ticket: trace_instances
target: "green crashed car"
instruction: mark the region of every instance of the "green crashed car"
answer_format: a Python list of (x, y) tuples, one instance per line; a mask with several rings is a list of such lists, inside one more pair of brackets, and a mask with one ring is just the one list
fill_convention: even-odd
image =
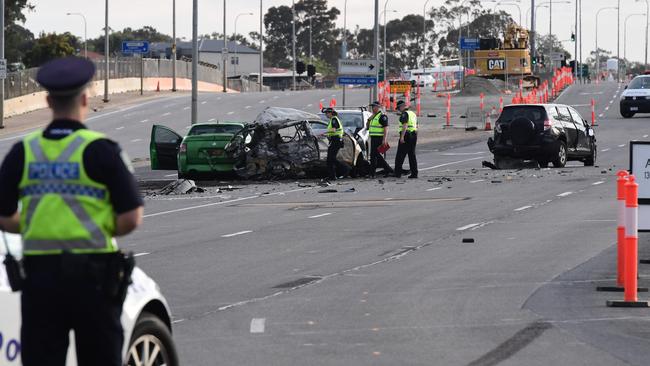
[(226, 156), (224, 148), (231, 141), (232, 137), (244, 127), (244, 123), (234, 122), (220, 122), (218, 123), (202, 123), (193, 125), (189, 130), (187, 136), (183, 137), (168, 127), (157, 125), (152, 126), (150, 149), (151, 170), (178, 170), (178, 178), (189, 178), (204, 175), (213, 175), (217, 173), (227, 173), (233, 170), (234, 161)]

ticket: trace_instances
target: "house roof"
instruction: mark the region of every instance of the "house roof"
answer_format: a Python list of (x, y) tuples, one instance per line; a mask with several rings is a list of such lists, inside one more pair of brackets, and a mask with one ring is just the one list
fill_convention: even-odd
[[(199, 51), (204, 52), (221, 53), (224, 46), (224, 41), (222, 40), (204, 39), (199, 41)], [(259, 54), (259, 51), (253, 49), (242, 45), (238, 43), (233, 41), (228, 41), (228, 50), (230, 53), (249, 54)], [(191, 42), (178, 42), (176, 46), (180, 49), (191, 49), (192, 47)]]

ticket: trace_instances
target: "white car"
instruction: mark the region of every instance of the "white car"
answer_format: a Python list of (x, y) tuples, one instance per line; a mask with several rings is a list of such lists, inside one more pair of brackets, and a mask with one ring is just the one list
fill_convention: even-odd
[[(365, 145), (367, 146), (369, 142), (369, 132), (366, 127), (366, 122), (373, 115), (364, 107), (335, 107), (339, 118), (343, 124), (344, 130), (353, 135), (357, 133)], [(324, 122), (328, 122), (326, 115), (322, 113), (318, 114)]]
[[(123, 348), (123, 358), (125, 365), (159, 365), (178, 366), (178, 359), (171, 332), (171, 317), (168, 305), (157, 284), (141, 270), (136, 267), (132, 274), (132, 283), (129, 288), (123, 307), (121, 320), (125, 336), (125, 342)], [(9, 365), (21, 365), (20, 350), (20, 329), (21, 323), (20, 300), (20, 292), (12, 293), (3, 262), (6, 252), (3, 236), (0, 232), (0, 366)], [(14, 256), (21, 252), (22, 245), (20, 236), (12, 234), (5, 234), (9, 249)], [(74, 343), (71, 339), (67, 360), (67, 365), (72, 366), (77, 364), (74, 347)], [(71, 331), (70, 337), (74, 336)]]
[(620, 98), (620, 114), (625, 118), (631, 118), (637, 113), (650, 113), (650, 75), (638, 75), (625, 88)]

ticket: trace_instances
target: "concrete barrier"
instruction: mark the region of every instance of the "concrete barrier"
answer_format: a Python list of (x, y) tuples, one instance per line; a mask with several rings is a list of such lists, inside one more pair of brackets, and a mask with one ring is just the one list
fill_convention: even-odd
[[(47, 107), (46, 97), (48, 92), (43, 91), (5, 100), (4, 105), (4, 111), (5, 117), (10, 117), (26, 113)], [(109, 80), (109, 94), (116, 94), (140, 90), (140, 78), (123, 78)], [(171, 90), (173, 79), (169, 77), (152, 77), (144, 79), (143, 88), (146, 91), (155, 91), (158, 87), (162, 90)], [(201, 92), (222, 92), (223, 85), (198, 81), (198, 90)], [(104, 80), (92, 82), (89, 88), (89, 96), (92, 97), (104, 95)], [(191, 79), (177, 78), (177, 90), (183, 90), (187, 91), (191, 90)], [(236, 90), (228, 89), (228, 93), (239, 93)]]

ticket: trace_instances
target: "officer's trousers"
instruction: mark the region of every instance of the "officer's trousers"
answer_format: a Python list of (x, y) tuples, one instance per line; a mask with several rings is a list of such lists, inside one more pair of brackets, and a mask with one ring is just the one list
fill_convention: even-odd
[(402, 172), (402, 166), (405, 159), (406, 155), (408, 155), (410, 171), (411, 171), (411, 176), (418, 177), (418, 170), (416, 154), (417, 136), (417, 132), (406, 132), (405, 134), (404, 143), (399, 143), (396, 155), (395, 162), (395, 172), (396, 176), (400, 176)]
[(336, 180), (337, 176), (337, 172), (343, 175), (347, 175), (349, 171), (349, 167), (337, 160), (337, 155), (339, 151), (343, 146), (343, 142), (341, 138), (337, 137), (331, 137), (329, 141), (328, 151), (327, 156), (327, 164), (328, 176), (330, 180)]
[(370, 145), (370, 159), (371, 169), (370, 174), (374, 177), (377, 167), (384, 169), (386, 173), (392, 172), (392, 169), (381, 154), (376, 150), (383, 144), (383, 136), (371, 136)]
[(111, 366), (121, 366), (124, 337), (121, 322), (122, 303), (108, 298), (100, 287), (105, 279), (88, 273), (85, 268), (77, 267), (61, 260), (61, 255), (26, 257), (25, 266), (27, 276), (21, 296), (22, 324), (21, 333), (21, 357), (23, 366), (65, 365), (70, 330), (74, 330), (78, 365)]

